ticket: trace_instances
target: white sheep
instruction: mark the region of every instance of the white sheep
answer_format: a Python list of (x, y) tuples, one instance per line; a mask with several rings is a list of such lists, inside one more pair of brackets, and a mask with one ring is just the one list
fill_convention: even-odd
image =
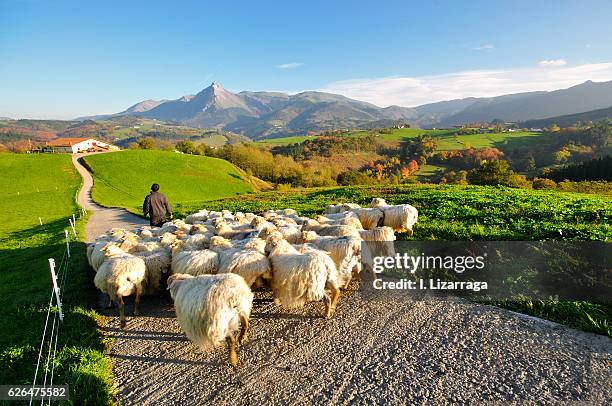
[(205, 221), (208, 219), (209, 211), (205, 209), (204, 209), (189, 215), (185, 218), (185, 223), (190, 224), (196, 224), (196, 222), (201, 221)]
[[(301, 253), (294, 247), (278, 232), (274, 232), (267, 240), (266, 248), (272, 267), (272, 289), (275, 297), (275, 301), (285, 308), (293, 308), (302, 307), (306, 302), (325, 300), (325, 308), (324, 317), (328, 318), (333, 315), (340, 295), (338, 273), (333, 261), (327, 254), (316, 250)], [(325, 290), (330, 290), (329, 295)]]
[(170, 252), (166, 247), (159, 247), (158, 249), (150, 251), (141, 251), (133, 252), (132, 255), (142, 258), (145, 263), (146, 269), (146, 280), (144, 286), (144, 294), (150, 295), (158, 293), (163, 274), (168, 273), (171, 267), (172, 259)]
[(204, 275), (195, 277), (191, 275), (175, 274), (168, 279), (168, 289), (172, 297), (179, 324), (189, 340), (202, 349), (220, 346), (227, 342), (230, 364), (234, 366), (238, 365), (237, 346), (237, 341), (242, 344), (247, 340), (249, 319), (252, 307), (253, 294), (242, 277), (234, 274)]
[(334, 236), (338, 237), (345, 236), (350, 236), (359, 237), (359, 230), (351, 226), (345, 225), (330, 225), (308, 226), (304, 225), (301, 230), (308, 231), (314, 231), (318, 234), (322, 236)]
[(323, 251), (327, 252), (334, 262), (339, 274), (339, 285), (345, 288), (347, 288), (354, 274), (358, 274), (360, 269), (361, 257), (361, 249), (362, 239), (354, 237), (344, 237), (318, 236), (314, 231), (305, 231), (303, 234), (303, 239), (305, 243), (310, 244)]
[(195, 276), (205, 274), (212, 274), (217, 273), (219, 266), (219, 256), (217, 252), (210, 250), (197, 250), (195, 251), (182, 251), (178, 252), (172, 256), (171, 269), (172, 273), (189, 274)]
[(139, 315), (140, 298), (144, 290), (144, 284), (146, 276), (146, 266), (143, 259), (127, 253), (122, 250), (114, 244), (109, 244), (102, 249), (105, 253), (106, 259), (98, 269), (94, 278), (94, 284), (99, 290), (108, 295), (111, 301), (117, 303), (119, 307), (120, 317), (120, 324), (122, 328), (126, 326), (125, 309), (123, 298), (135, 294), (135, 301), (134, 314)]
[(364, 243), (362, 246), (362, 262), (365, 269), (371, 272), (373, 271), (373, 258), (378, 257), (393, 257), (395, 253), (393, 241), (397, 240), (396, 239), (393, 229), (387, 226), (377, 227), (371, 230), (361, 230), (359, 233)]
[(219, 252), (219, 268), (218, 273), (232, 273), (237, 274), (243, 277), (249, 287), (253, 286), (258, 279), (263, 280), (267, 280), (271, 279), (271, 267), (268, 258), (262, 253), (254, 249), (236, 248), (238, 249), (230, 249)]
[(328, 205), (324, 212), (326, 214), (332, 214), (344, 212), (349, 211), (353, 209), (359, 208), (361, 207), (357, 204), (353, 203), (340, 203), (342, 204), (338, 204), (334, 205), (335, 204)]
[(315, 216), (315, 220), (319, 223), (323, 225), (347, 225), (352, 227), (358, 230), (363, 229), (363, 227), (357, 216), (350, 212), (346, 212), (352, 215), (345, 215), (341, 217), (334, 219), (325, 216), (319, 215)]
[(350, 211), (356, 215), (363, 227), (363, 229), (369, 230), (375, 227), (384, 225), (383, 224), (384, 213), (378, 208), (357, 208)]

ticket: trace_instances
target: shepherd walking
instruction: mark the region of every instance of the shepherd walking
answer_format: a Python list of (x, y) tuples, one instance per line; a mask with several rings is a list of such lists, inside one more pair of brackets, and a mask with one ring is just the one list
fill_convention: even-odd
[(160, 186), (156, 183), (151, 186), (151, 192), (146, 197), (143, 204), (143, 212), (145, 216), (150, 215), (150, 226), (160, 227), (166, 220), (166, 214), (172, 220), (172, 208), (169, 203), (167, 197), (163, 194), (159, 192)]

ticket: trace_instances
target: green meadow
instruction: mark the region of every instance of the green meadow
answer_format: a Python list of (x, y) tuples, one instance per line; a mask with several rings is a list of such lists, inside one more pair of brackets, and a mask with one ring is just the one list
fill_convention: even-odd
[[(55, 381), (70, 384), (72, 404), (105, 404), (113, 400), (110, 362), (106, 356), (103, 338), (97, 328), (104, 321), (94, 310), (97, 295), (87, 263), (83, 240), (85, 219), (77, 220), (78, 238), (71, 237), (72, 258), (64, 258), (65, 266), (61, 266), (65, 247), (64, 230), (69, 227), (68, 218), (79, 210), (74, 197), (82, 181), (73, 166), (69, 155), (32, 155), (0, 154), (0, 186), (4, 192), (0, 205), (0, 305), (3, 310), (0, 319), (0, 381), (4, 384), (28, 384), (32, 382), (46, 318), (51, 288), (47, 258), (55, 258), (59, 276), (64, 276), (63, 293), (65, 319), (59, 326), (56, 362), (48, 365), (47, 372), (54, 366)], [(39, 373), (38, 383), (45, 372), (44, 367)]]
[[(428, 130), (416, 128), (406, 128), (404, 129), (393, 129), (390, 134), (377, 134), (376, 136), (383, 141), (398, 142), (417, 137), (424, 134), (432, 136), (436, 142), (438, 151), (462, 150), (468, 147), (476, 148), (493, 147), (502, 149), (509, 146), (516, 147), (529, 145), (535, 142), (542, 133), (526, 132), (511, 132), (456, 135), (457, 129), (452, 129)], [(271, 147), (299, 143), (309, 139), (313, 139), (316, 136), (292, 136), (258, 141), (256, 144), (269, 146)], [(371, 133), (367, 131), (353, 131), (340, 135), (348, 137), (360, 137)]]
[(95, 201), (102, 205), (110, 207), (122, 207), (139, 214), (144, 198), (149, 192), (151, 184), (158, 183), (173, 205), (217, 199), (253, 192), (256, 186), (251, 178), (230, 163), (221, 159), (162, 151), (129, 150), (114, 153), (93, 155), (84, 158), (85, 162), (93, 170), (94, 184), (92, 194)]

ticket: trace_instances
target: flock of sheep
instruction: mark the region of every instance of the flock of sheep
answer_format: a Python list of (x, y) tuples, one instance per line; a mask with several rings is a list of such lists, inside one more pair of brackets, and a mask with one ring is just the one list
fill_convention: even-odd
[(159, 227), (144, 226), (134, 231), (111, 229), (87, 247), (88, 262), (96, 272), (94, 282), (96, 287), (109, 296), (111, 305), (115, 302), (119, 308), (121, 327), (126, 325), (124, 297), (135, 295), (134, 314), (138, 316), (141, 295), (158, 293), (167, 274), (167, 287), (173, 300), (178, 322), (188, 338), (199, 347), (204, 348), (228, 344), (230, 364), (238, 365), (237, 344), (246, 341), (253, 298), (252, 288), (270, 288), (276, 303), (287, 309), (303, 307), (308, 302), (323, 300), (325, 304), (324, 317), (331, 318), (337, 306), (341, 289), (364, 270), (371, 271), (372, 257), (393, 255), (394, 231), (411, 233), (418, 218), (418, 211), (410, 205), (387, 205), (383, 199), (375, 198), (367, 209), (355, 204), (328, 205), (324, 214), (309, 218), (300, 216), (292, 209), (269, 211), (260, 214), (204, 210), (190, 215), (184, 220), (174, 220)]

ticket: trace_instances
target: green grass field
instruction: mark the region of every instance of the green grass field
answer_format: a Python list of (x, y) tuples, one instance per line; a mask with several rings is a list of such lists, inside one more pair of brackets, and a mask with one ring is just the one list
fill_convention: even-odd
[(179, 206), (190, 202), (212, 200), (252, 192), (254, 189), (247, 176), (234, 166), (226, 161), (216, 158), (179, 154), (173, 152), (130, 150), (113, 153), (87, 156), (84, 161), (93, 169), (94, 182), (93, 197), (96, 202), (109, 207), (123, 207), (135, 213), (140, 213), (144, 198), (149, 192), (152, 183), (160, 183), (162, 193), (166, 194), (172, 205)]
[[(0, 186), (4, 192), (0, 205), (0, 306), (3, 310), (0, 319), (0, 381), (4, 384), (27, 384), (32, 382), (47, 310), (51, 287), (47, 258), (55, 258), (58, 267), (65, 248), (64, 230), (72, 213), (79, 213), (74, 196), (82, 181), (72, 164), (69, 155), (30, 155), (0, 154)], [(111, 366), (105, 355), (105, 344), (96, 326), (103, 321), (92, 309), (97, 296), (85, 256), (85, 245), (80, 237), (73, 243), (63, 295), (65, 318), (59, 329), (54, 382), (70, 385), (72, 404), (104, 404), (112, 400)], [(79, 236), (84, 235), (84, 221), (77, 221)], [(38, 224), (40, 216), (44, 225)]]
[[(376, 135), (380, 140), (391, 142), (399, 142), (425, 134), (433, 136), (437, 143), (437, 151), (461, 150), (465, 149), (468, 145), (474, 148), (494, 147), (502, 149), (510, 144), (514, 147), (524, 146), (537, 141), (537, 139), (543, 133), (521, 132), (509, 132), (485, 134), (481, 134), (461, 135), (455, 136), (457, 129), (431, 130), (427, 130), (415, 128), (407, 128), (403, 129), (394, 129), (391, 134), (382, 134)], [(308, 139), (313, 139), (315, 136), (292, 136), (258, 141), (257, 145), (277, 146), (300, 143)], [(367, 131), (354, 131), (341, 136), (352, 137), (360, 137), (370, 133)]]
[(276, 138), (266, 139), (255, 142), (255, 144), (259, 145), (268, 146), (272, 147), (292, 144), (304, 142), (304, 141), (316, 138), (315, 136), (290, 136), (288, 137)]

